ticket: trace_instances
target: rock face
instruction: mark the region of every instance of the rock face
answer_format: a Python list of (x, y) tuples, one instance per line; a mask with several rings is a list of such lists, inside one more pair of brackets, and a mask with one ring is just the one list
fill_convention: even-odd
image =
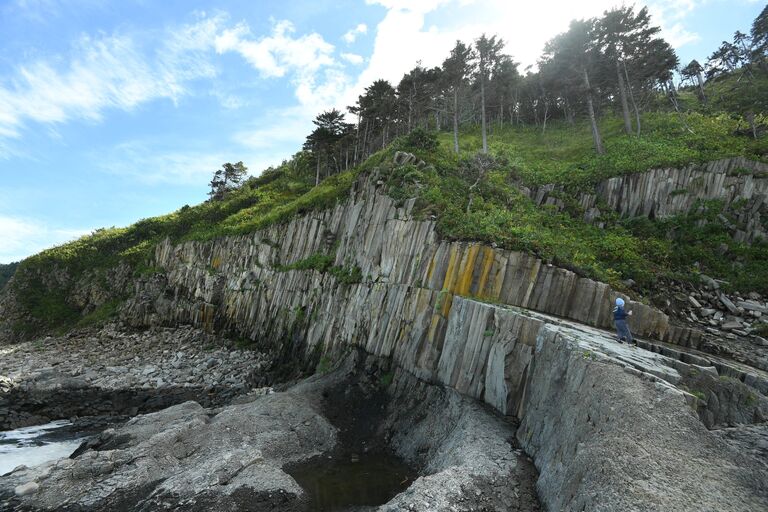
[[(360, 183), (348, 201), (333, 209), (308, 215), (245, 237), (231, 237), (208, 242), (188, 242), (175, 246), (166, 241), (156, 248), (154, 265), (164, 272), (138, 282), (134, 296), (122, 310), (121, 319), (134, 326), (191, 324), (211, 330), (234, 330), (255, 340), (285, 340), (288, 334), (306, 339), (308, 347), (327, 350), (338, 344), (361, 343), (374, 355), (388, 354), (395, 345), (410, 344), (414, 351), (409, 355), (429, 367), (429, 347), (439, 345), (447, 325), (447, 318), (455, 296), (470, 296), (557, 315), (597, 327), (612, 328), (611, 306), (618, 294), (607, 285), (545, 263), (526, 253), (500, 250), (478, 244), (440, 241), (433, 221), (417, 221), (412, 218), (413, 201), (398, 208), (390, 197), (375, 193), (375, 176)], [(664, 313), (640, 303), (628, 301), (634, 312), (632, 327), (637, 334), (687, 346), (698, 346), (701, 332), (673, 325)], [(337, 268), (359, 270), (359, 283), (340, 284), (333, 274), (298, 270), (280, 271), (317, 253), (334, 254)]]
[(131, 420), (125, 426), (102, 435), (102, 446), (97, 450), (90, 450), (75, 459), (62, 459), (41, 469), (17, 469), (2, 482), (26, 481), (39, 485), (34, 493), (30, 493), (23, 505), (38, 510), (162, 510), (185, 503), (185, 510), (245, 510), (247, 506), (263, 505), (252, 510), (299, 510), (297, 500), (303, 491), (281, 468), (284, 464), (304, 459), (330, 449), (335, 443), (335, 430), (314, 408), (307, 398), (299, 394), (283, 393), (269, 395), (254, 403), (229, 407), (212, 418), (205, 409), (195, 402), (189, 402)]
[[(589, 222), (599, 218), (598, 202), (625, 217), (644, 216), (650, 218), (661, 218), (690, 211), (698, 200), (721, 200), (736, 213), (738, 225), (732, 226), (732, 235), (737, 241), (750, 242), (759, 238), (766, 238), (766, 222), (768, 191), (768, 165), (738, 157), (680, 168), (659, 169), (608, 179), (597, 185), (595, 194), (582, 194), (578, 202), (585, 212), (585, 219)], [(528, 191), (530, 197), (538, 204), (551, 204), (563, 209), (564, 205), (553, 192), (562, 192), (562, 187), (546, 185)]]

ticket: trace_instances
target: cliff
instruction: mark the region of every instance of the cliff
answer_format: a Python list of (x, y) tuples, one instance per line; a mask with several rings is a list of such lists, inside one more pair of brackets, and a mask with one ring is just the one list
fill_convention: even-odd
[[(582, 193), (577, 198), (577, 204), (583, 209), (585, 221), (600, 223), (601, 214), (614, 211), (623, 217), (634, 217), (643, 216), (650, 219), (663, 218), (691, 212), (700, 201), (718, 200), (723, 202), (725, 207), (733, 213), (736, 222), (729, 226), (734, 240), (745, 242), (768, 238), (768, 164), (749, 160), (743, 157), (735, 157), (679, 168), (663, 168), (611, 178), (598, 183), (593, 193)], [(526, 189), (528, 194), (538, 205), (549, 204), (563, 210), (566, 206), (560, 196), (566, 187), (554, 185)]]
[[(246, 236), (172, 245), (168, 240), (156, 247), (153, 264), (162, 272), (136, 282), (136, 293), (121, 310), (121, 319), (134, 326), (190, 324), (234, 331), (260, 342), (282, 340), (289, 333), (304, 340), (309, 350), (319, 346), (324, 352), (339, 344), (357, 344), (377, 355), (388, 355), (395, 347), (408, 353), (412, 364), (420, 361), (431, 372), (429, 347), (441, 347), (454, 297), (461, 296), (540, 311), (605, 329), (612, 326), (611, 306), (618, 293), (607, 285), (545, 263), (530, 254), (496, 249), (486, 245), (439, 240), (434, 221), (413, 219), (413, 200), (398, 208), (392, 198), (376, 192), (376, 175), (359, 181), (349, 198), (335, 208), (296, 218), (288, 223)], [(637, 334), (685, 346), (698, 344), (700, 332), (673, 324), (665, 313), (626, 297), (633, 312), (632, 327)], [(331, 258), (336, 272), (312, 269), (312, 261), (322, 256)], [(360, 276), (352, 281), (338, 277), (341, 271)]]
[[(768, 420), (768, 373), (690, 350), (702, 344), (702, 332), (675, 324), (665, 313), (627, 297), (633, 331), (646, 339), (647, 352), (618, 345), (604, 329), (611, 329), (611, 306), (619, 293), (609, 286), (546, 263), (529, 254), (480, 244), (441, 240), (433, 220), (415, 218), (413, 199), (399, 205), (382, 191), (380, 178), (374, 173), (358, 180), (347, 199), (331, 208), (298, 216), (288, 222), (246, 235), (175, 244), (168, 240), (158, 244), (149, 265), (155, 271), (131, 281), (124, 270), (109, 274), (130, 294), (119, 310), (120, 321), (134, 327), (195, 325), (209, 331), (250, 339), (259, 347), (276, 353), (279, 364), (325, 368), (356, 348), (393, 365), (399, 375), (450, 388), (522, 421), (516, 437), (540, 469), (539, 494), (549, 509), (642, 510), (649, 503), (666, 503), (685, 511), (703, 508), (753, 510), (766, 504), (768, 493), (752, 476), (763, 469), (755, 462), (739, 465), (738, 451), (707, 428)], [(626, 493), (614, 491), (633, 483), (638, 474), (646, 484)], [(82, 294), (84, 302), (106, 300), (85, 287)], [(593, 461), (607, 459), (614, 471), (605, 474)], [(708, 493), (707, 485), (717, 479), (717, 493)], [(6, 315), (15, 298), (5, 294)]]

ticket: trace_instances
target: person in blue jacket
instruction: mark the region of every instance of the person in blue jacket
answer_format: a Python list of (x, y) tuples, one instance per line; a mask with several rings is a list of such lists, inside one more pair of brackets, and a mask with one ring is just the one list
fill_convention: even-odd
[(619, 343), (623, 343), (625, 340), (628, 344), (632, 344), (634, 341), (627, 322), (627, 318), (632, 315), (632, 311), (627, 312), (624, 308), (625, 302), (622, 298), (617, 298), (615, 308), (613, 309), (614, 321), (617, 333)]

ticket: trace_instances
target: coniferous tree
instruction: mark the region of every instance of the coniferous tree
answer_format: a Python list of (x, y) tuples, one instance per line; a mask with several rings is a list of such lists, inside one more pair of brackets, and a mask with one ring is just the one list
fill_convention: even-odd
[(750, 33), (752, 41), (752, 60), (757, 62), (759, 67), (764, 71), (768, 71), (768, 67), (766, 61), (768, 57), (768, 6), (767, 4), (753, 22)]
[(590, 75), (598, 66), (600, 55), (595, 46), (594, 35), (596, 21), (593, 19), (572, 21), (568, 31), (555, 37), (545, 45), (544, 64), (554, 68), (554, 73), (562, 77), (565, 82), (575, 77), (581, 82), (581, 88), (586, 103), (588, 116), (590, 121), (595, 149), (598, 154), (603, 154), (604, 150), (601, 137), (597, 123), (593, 97), (594, 93)]
[(704, 89), (704, 80), (702, 74), (704, 69), (698, 61), (694, 59), (680, 71), (681, 77), (685, 80), (691, 80), (695, 78), (699, 93), (700, 98), (702, 101), (706, 101), (706, 97)]
[(605, 12), (602, 18), (597, 21), (596, 41), (601, 51), (615, 69), (616, 82), (615, 86), (619, 96), (625, 132), (629, 135), (633, 133), (629, 110), (629, 99), (633, 104), (639, 134), (639, 124), (640, 116), (632, 88), (633, 82), (643, 78), (642, 75), (663, 77), (669, 75), (677, 64), (677, 59), (671, 47), (662, 39), (656, 37), (660, 31), (660, 27), (651, 25), (649, 11), (645, 6), (636, 13), (632, 6), (625, 6)]
[(481, 106), (481, 115), (482, 149), (483, 153), (488, 153), (487, 134), (486, 95), (486, 85), (490, 78), (492, 71), (497, 64), (500, 57), (504, 44), (503, 40), (494, 35), (489, 38), (484, 34), (475, 41), (476, 75), (480, 86)]
[(472, 48), (457, 40), (455, 45), (451, 52), (450, 56), (443, 62), (443, 78), (451, 92), (452, 100), (453, 134), (454, 150), (458, 155), (459, 151), (459, 99), (460, 91), (465, 84), (473, 69), (472, 61), (473, 57)]
[(215, 171), (212, 180), (208, 183), (211, 188), (208, 194), (211, 200), (220, 200), (224, 198), (226, 193), (240, 185), (247, 172), (247, 168), (241, 160), (235, 164), (229, 163), (223, 164), (221, 169)]

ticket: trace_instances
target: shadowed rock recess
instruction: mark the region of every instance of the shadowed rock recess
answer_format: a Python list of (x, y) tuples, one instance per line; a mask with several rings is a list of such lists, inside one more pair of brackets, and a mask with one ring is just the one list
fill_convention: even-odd
[[(252, 340), (258, 348), (274, 355), (278, 367), (317, 367), (319, 375), (275, 393), (253, 395), (219, 409), (204, 409), (193, 401), (140, 417), (105, 433), (80, 456), (33, 469), (21, 468), (0, 479), (0, 499), (21, 510), (313, 510), (311, 502), (285, 469), (318, 456), (334, 457), (350, 450), (389, 450), (409, 464), (418, 475), (411, 485), (377, 510), (487, 510), (662, 511), (752, 511), (768, 509), (768, 462), (765, 457), (768, 375), (762, 370), (696, 351), (703, 336), (699, 330), (675, 324), (663, 312), (628, 299), (633, 331), (643, 338), (640, 349), (617, 344), (611, 334), (610, 305), (619, 294), (605, 284), (586, 279), (526, 254), (475, 244), (439, 240), (433, 221), (414, 219), (412, 200), (400, 205), (378, 191), (376, 174), (360, 179), (347, 200), (326, 211), (310, 213), (247, 236), (157, 246), (152, 263), (159, 271), (134, 283), (134, 292), (119, 310), (121, 323), (134, 328), (175, 328), (184, 325)], [(302, 265), (318, 254), (334, 257), (333, 271)], [(522, 451), (533, 459), (537, 476)]]

